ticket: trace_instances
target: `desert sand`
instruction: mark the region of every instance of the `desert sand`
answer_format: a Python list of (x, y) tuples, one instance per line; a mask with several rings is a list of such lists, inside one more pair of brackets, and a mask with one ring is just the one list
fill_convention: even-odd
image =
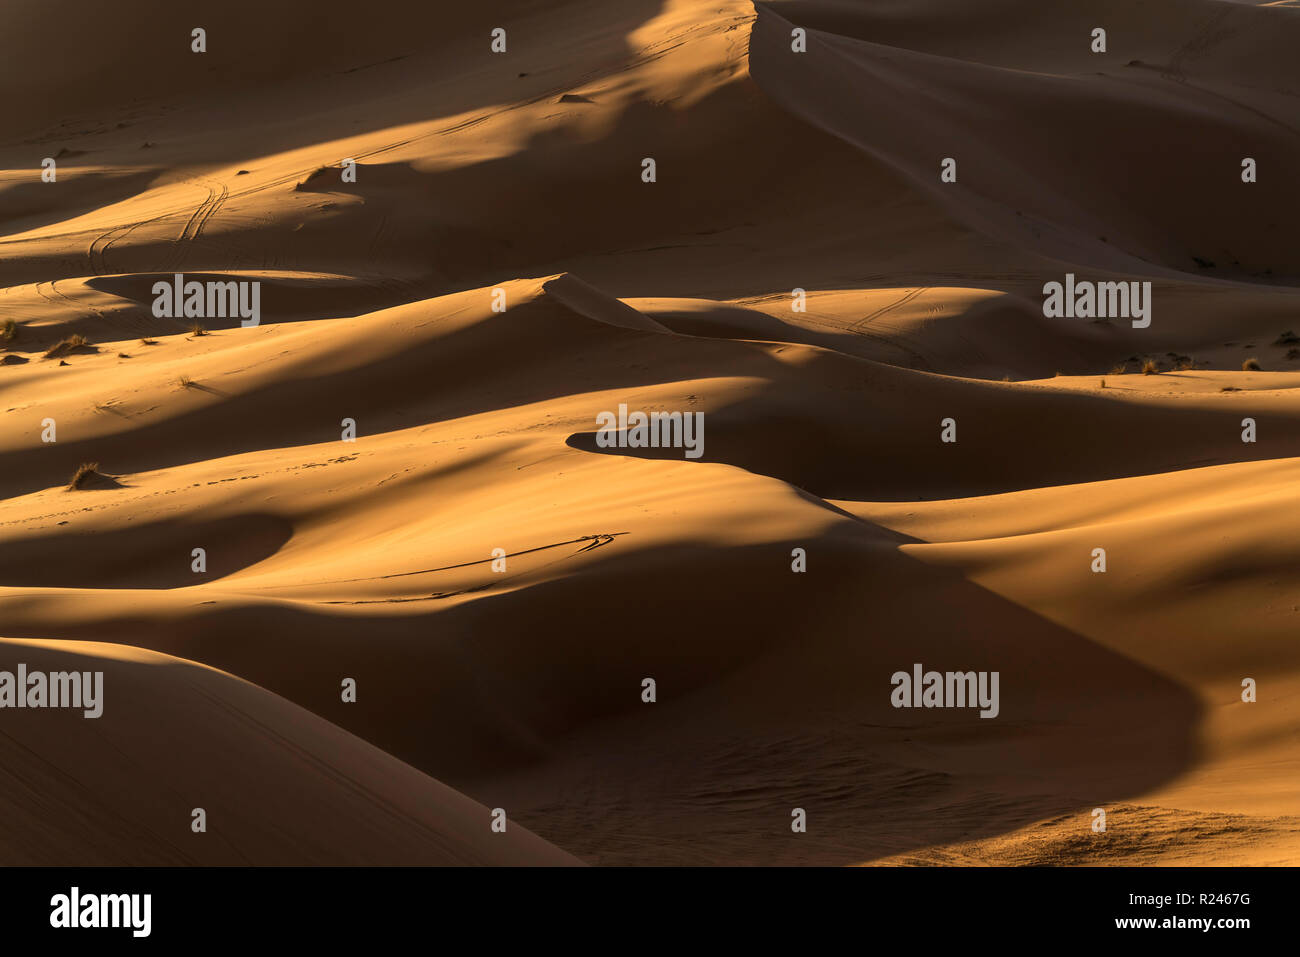
[[(0, 8), (7, 96), (0, 160), (0, 321), (14, 320), (0, 363), (0, 664), (105, 672), (104, 715), (0, 709), (0, 864), (1300, 864), (1300, 350), (1300, 246), (1293, 241), (1300, 201), (1300, 12), (1292, 3), (1090, 0), (1061, 7), (1032, 0), (482, 2), (463, 6), (401, 0), (323, 15), (320, 4), (21, 1)], [(892, 708), (890, 675), (913, 665), (1000, 673), (1000, 714)], [(1042, 287), (1065, 276), (1151, 283), (1152, 323), (1045, 317)], [(595, 417), (619, 407), (704, 413), (704, 455), (600, 445)], [(261, 323), (157, 317), (154, 284), (185, 279), (261, 283)], [(1242, 157), (1258, 161), (1258, 182), (1242, 183)]]

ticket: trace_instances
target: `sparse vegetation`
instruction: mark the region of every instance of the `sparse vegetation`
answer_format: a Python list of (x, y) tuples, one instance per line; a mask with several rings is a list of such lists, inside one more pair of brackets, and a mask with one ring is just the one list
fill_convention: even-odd
[(78, 349), (86, 347), (88, 343), (84, 336), (75, 334), (65, 338), (44, 353), (44, 358), (59, 358), (69, 354)]
[(1239, 387), (1231, 386), (1223, 386), (1220, 391), (1225, 392), (1229, 392), (1242, 391)]
[(94, 478), (100, 476), (98, 470), (99, 462), (92, 463), (84, 463), (78, 467), (66, 489), (70, 491), (83, 489), (88, 482)]
[(1141, 370), (1142, 374), (1147, 375), (1159, 374), (1160, 370), (1157, 362), (1151, 359), (1147, 359), (1143, 363)]
[(181, 375), (178, 379), (178, 384), (181, 388), (186, 389), (191, 388), (194, 384), (193, 380), (188, 375)]
[(1259, 362), (1256, 358), (1247, 358), (1242, 364), (1242, 371), (1261, 371), (1261, 366)]
[(200, 337), (208, 334), (206, 329), (201, 324), (196, 322), (192, 325), (191, 330), (192, 337)]
[(1297, 336), (1292, 330), (1287, 330), (1280, 334), (1276, 341), (1275, 339), (1274, 345), (1288, 345), (1300, 343), (1300, 336)]
[(141, 345), (150, 346), (157, 344), (156, 340), (146, 338), (142, 338), (144, 339), (139, 340)]
[(1123, 375), (1127, 373), (1127, 363), (1116, 364), (1111, 370), (1109, 374), (1114, 375)]
[(1100, 381), (1100, 388), (1104, 389), (1107, 388), (1106, 381), (1103, 377)]
[(16, 339), (18, 332), (18, 327), (14, 319), (6, 319), (0, 326), (0, 340), (6, 342), (11, 342)]

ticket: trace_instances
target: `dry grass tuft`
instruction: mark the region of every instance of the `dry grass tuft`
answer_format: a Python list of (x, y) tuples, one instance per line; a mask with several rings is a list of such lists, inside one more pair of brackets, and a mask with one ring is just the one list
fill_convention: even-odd
[(66, 489), (70, 491), (83, 489), (88, 482), (94, 478), (100, 476), (98, 469), (99, 462), (92, 463), (84, 463), (78, 467)]
[(60, 358), (88, 345), (86, 338), (78, 333), (67, 337), (44, 353), (44, 358)]

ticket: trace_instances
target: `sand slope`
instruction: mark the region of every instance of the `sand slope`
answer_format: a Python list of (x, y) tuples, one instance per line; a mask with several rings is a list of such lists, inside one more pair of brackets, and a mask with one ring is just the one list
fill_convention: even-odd
[[(3, 668), (12, 673), (20, 661), (31, 671), (103, 673), (102, 715), (86, 719), (81, 711), (6, 711), (3, 745), (5, 827), (0, 853), (5, 865), (210, 864), (570, 864), (574, 859), (516, 825), (492, 834), (489, 810), (297, 706), (227, 674), (163, 655), (109, 643), (2, 640)], [(206, 831), (193, 830), (195, 808), (204, 810)]]

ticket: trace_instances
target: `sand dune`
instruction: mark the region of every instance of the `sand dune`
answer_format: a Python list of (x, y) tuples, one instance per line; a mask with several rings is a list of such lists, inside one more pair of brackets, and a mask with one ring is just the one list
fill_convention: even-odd
[[(519, 827), (492, 834), (489, 810), (291, 703), (229, 675), (163, 655), (108, 643), (5, 640), (1, 643), (6, 671), (20, 661), (31, 670), (102, 672), (104, 687), (103, 714), (90, 720), (77, 712), (14, 711), (6, 714), (4, 749), (5, 864), (116, 864), (576, 864), (576, 860)], [(203, 811), (205, 830), (195, 830), (195, 808)]]
[[(1300, 207), (1292, 64), (1300, 17), (1289, 4), (1087, 2), (1066, 10), (1022, 0), (861, 4), (819, 0), (565, 4), (491, 2), (453, 12), (404, 1), (340, 22), (241, 0), (198, 12), (133, 0), (115, 7), (19, 4), (0, 15), (15, 50), (0, 78), (37, 70), (61, 21), (70, 63), (40, 102), (16, 101), (0, 161), (0, 320), (15, 320), (0, 369), (0, 664), (105, 671), (105, 716), (0, 709), (8, 778), (0, 859), (10, 863), (1294, 864), (1300, 856), (1295, 799), (1300, 541), (1290, 495), (1300, 474), (1300, 266), (1288, 230)], [(1001, 674), (1000, 713), (893, 708), (890, 677), (914, 665)], [(1042, 285), (1065, 277), (1152, 283), (1151, 325), (1045, 316)], [(703, 452), (601, 445), (598, 418), (619, 408), (704, 415)], [(155, 284), (260, 283), (260, 317), (157, 315)], [(193, 26), (207, 28), (209, 53), (189, 52)], [(98, 463), (84, 489), (67, 488), (82, 463)], [(1108, 29), (1109, 53), (1088, 49), (1096, 25)], [(490, 52), (492, 28), (508, 30), (508, 53)], [(197, 806), (209, 810), (208, 834), (188, 829)], [(1244, 156), (1259, 160), (1259, 182), (1240, 180)], [(42, 158), (57, 158), (57, 182), (40, 182)], [(942, 158), (957, 158), (957, 182), (939, 180)], [(791, 832), (791, 809), (807, 810), (808, 833)]]

